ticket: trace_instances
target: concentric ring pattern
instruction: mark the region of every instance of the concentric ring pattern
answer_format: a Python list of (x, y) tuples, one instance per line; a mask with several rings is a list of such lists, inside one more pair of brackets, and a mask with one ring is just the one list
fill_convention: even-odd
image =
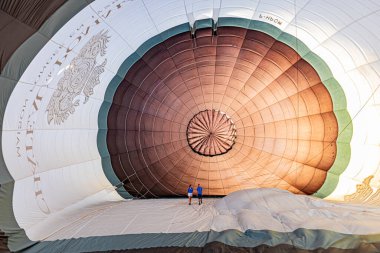
[(193, 117), (189, 123), (187, 130), (187, 139), (190, 146), (194, 151), (200, 154), (207, 156), (213, 156), (223, 154), (229, 151), (232, 147), (234, 143), (236, 136), (236, 129), (234, 124), (230, 118), (224, 113), (219, 111), (213, 110), (206, 110), (200, 112)]
[[(277, 187), (297, 193), (311, 194), (317, 191), (325, 181), (326, 173), (332, 165), (336, 156), (336, 140), (338, 133), (338, 127), (330, 95), (314, 68), (299, 56), (293, 49), (263, 32), (235, 27), (219, 27), (217, 37), (208, 29), (198, 30), (194, 39), (189, 32), (176, 35), (153, 47), (131, 67), (117, 90), (108, 115), (108, 129), (107, 142), (113, 168), (120, 180), (124, 181), (126, 190), (136, 196), (159, 196), (184, 194), (189, 184), (201, 184), (208, 195), (224, 195), (240, 189), (259, 187)], [(221, 155), (211, 157), (198, 154), (188, 145), (186, 133), (188, 123), (198, 112), (207, 110), (219, 110), (229, 115), (236, 126), (236, 142), (229, 151)]]

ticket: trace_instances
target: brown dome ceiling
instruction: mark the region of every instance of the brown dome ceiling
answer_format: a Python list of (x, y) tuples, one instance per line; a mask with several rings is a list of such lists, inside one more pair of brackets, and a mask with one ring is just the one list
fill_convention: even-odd
[[(302, 59), (292, 48), (262, 32), (233, 27), (219, 27), (217, 36), (213, 36), (211, 29), (198, 30), (196, 39), (191, 38), (190, 32), (174, 36), (155, 46), (133, 65), (116, 91), (108, 116), (108, 127), (107, 142), (113, 168), (120, 180), (124, 180), (127, 191), (136, 196), (163, 196), (185, 194), (188, 185), (202, 184), (205, 195), (224, 195), (239, 189), (261, 187), (276, 187), (297, 193), (312, 194), (323, 185), (327, 172), (335, 160), (338, 128), (330, 95), (312, 66)], [(222, 125), (228, 142), (213, 144), (214, 148), (198, 148), (188, 136), (188, 128), (201, 113), (214, 112), (226, 120)], [(214, 132), (206, 127), (203, 134)]]

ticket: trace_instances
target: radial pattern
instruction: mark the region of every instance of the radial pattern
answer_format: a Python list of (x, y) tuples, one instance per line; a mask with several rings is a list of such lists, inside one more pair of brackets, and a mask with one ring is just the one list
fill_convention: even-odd
[[(137, 196), (161, 196), (185, 193), (189, 184), (202, 184), (206, 194), (223, 195), (240, 189), (260, 187), (277, 187), (299, 193), (311, 194), (318, 190), (325, 181), (326, 173), (333, 164), (336, 154), (336, 140), (338, 128), (330, 95), (313, 67), (299, 56), (292, 48), (262, 32), (234, 27), (219, 27), (217, 36), (209, 29), (198, 30), (194, 39), (189, 32), (178, 34), (155, 46), (130, 68), (117, 90), (108, 115), (108, 132), (107, 143), (114, 170), (129, 192)], [(222, 142), (221, 136), (213, 137), (213, 117), (224, 119), (222, 135), (227, 134), (228, 142)], [(220, 113), (224, 112), (230, 119)], [(231, 149), (234, 138), (236, 142)], [(197, 132), (203, 126), (203, 131)]]
[(226, 153), (227, 151), (231, 149), (236, 137), (236, 131), (235, 126), (231, 119), (224, 113), (214, 110), (206, 110), (197, 114), (193, 117), (189, 123), (187, 130), (187, 136), (188, 142), (191, 148), (196, 152), (203, 155), (210, 156), (218, 155)]

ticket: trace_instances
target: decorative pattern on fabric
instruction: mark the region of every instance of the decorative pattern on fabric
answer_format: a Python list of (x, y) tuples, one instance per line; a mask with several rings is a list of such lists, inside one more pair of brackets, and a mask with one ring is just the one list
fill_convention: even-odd
[(93, 93), (94, 87), (100, 83), (99, 77), (104, 71), (105, 66), (107, 62), (105, 58), (102, 63), (98, 65), (97, 58), (99, 56), (105, 56), (107, 47), (106, 45), (110, 37), (107, 35), (108, 31), (102, 31), (92, 37), (84, 46), (79, 53), (71, 62), (68, 67), (64, 72), (64, 76), (59, 81), (57, 87), (52, 96), (47, 107), (48, 114), (47, 119), (49, 124), (53, 121), (58, 125), (64, 122), (69, 116), (75, 112), (75, 107), (80, 105), (79, 104), (80, 99), (77, 97), (82, 94), (85, 96), (84, 105)]
[(371, 175), (364, 179), (362, 183), (356, 185), (356, 191), (353, 193), (349, 195), (344, 196), (344, 201), (348, 202), (359, 203), (363, 203), (373, 205), (379, 205), (380, 203), (380, 189), (378, 189), (375, 193), (374, 191), (370, 184), (374, 177), (375, 176)]

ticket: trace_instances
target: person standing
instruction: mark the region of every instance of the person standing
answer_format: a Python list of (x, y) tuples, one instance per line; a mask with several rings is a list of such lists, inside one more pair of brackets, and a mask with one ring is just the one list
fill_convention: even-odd
[(200, 206), (202, 203), (202, 195), (203, 189), (200, 185), (199, 183), (197, 189), (198, 202)]
[(190, 184), (187, 191), (189, 200), (189, 205), (191, 205), (191, 202), (193, 194), (193, 189), (191, 185)]

